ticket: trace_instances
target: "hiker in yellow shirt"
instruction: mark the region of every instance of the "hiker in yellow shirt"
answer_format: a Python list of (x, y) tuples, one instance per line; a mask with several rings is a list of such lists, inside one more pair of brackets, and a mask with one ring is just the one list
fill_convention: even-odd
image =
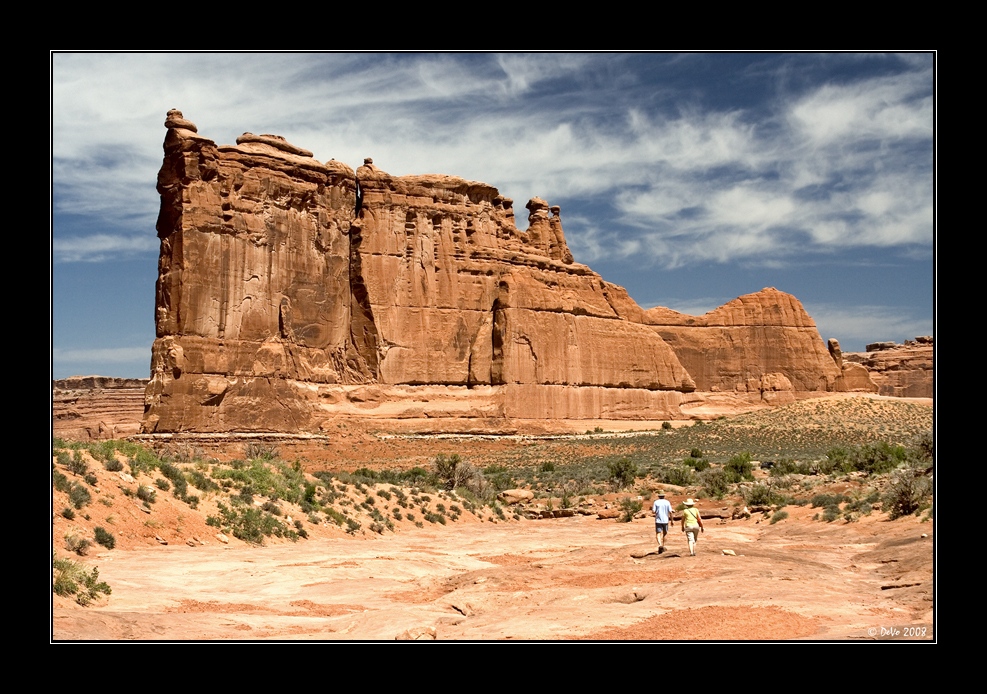
[(682, 530), (687, 536), (691, 556), (696, 556), (695, 547), (699, 534), (704, 531), (704, 527), (702, 519), (693, 499), (689, 498), (684, 502), (685, 508), (682, 513), (681, 526)]

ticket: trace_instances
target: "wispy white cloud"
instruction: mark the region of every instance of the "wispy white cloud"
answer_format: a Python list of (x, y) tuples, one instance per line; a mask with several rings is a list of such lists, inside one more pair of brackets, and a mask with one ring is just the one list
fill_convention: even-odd
[(51, 353), (53, 362), (57, 365), (79, 364), (100, 362), (115, 363), (150, 362), (150, 344), (139, 347), (109, 348), (75, 349), (67, 349), (53, 348)]
[(143, 253), (158, 252), (158, 242), (156, 237), (147, 235), (122, 236), (103, 234), (82, 237), (54, 238), (52, 242), (52, 253), (54, 262), (98, 262), (113, 258), (125, 257)]
[[(663, 87), (637, 84), (638, 76), (620, 69), (627, 58), (619, 55), (291, 54), (56, 54), (53, 72), (53, 171), (56, 213), (90, 214), (118, 228), (152, 228), (158, 200), (152, 185), (160, 162), (164, 112), (177, 106), (216, 142), (231, 142), (244, 130), (279, 133), (325, 160), (333, 157), (357, 166), (368, 155), (383, 169), (396, 174), (440, 172), (486, 181), (521, 203), (535, 194), (555, 203), (592, 196), (613, 206), (613, 217), (594, 221), (598, 229), (584, 239), (588, 259), (631, 257), (669, 267), (704, 261), (778, 260), (791, 253), (866, 245), (882, 247), (929, 243), (932, 231), (931, 140), (932, 115), (931, 74), (928, 60), (893, 75), (819, 86), (790, 96), (782, 89), (756, 114), (735, 106), (716, 108), (691, 100), (677, 109), (649, 110), (642, 105)], [(568, 83), (594, 86), (576, 99), (552, 92), (554, 85)]]

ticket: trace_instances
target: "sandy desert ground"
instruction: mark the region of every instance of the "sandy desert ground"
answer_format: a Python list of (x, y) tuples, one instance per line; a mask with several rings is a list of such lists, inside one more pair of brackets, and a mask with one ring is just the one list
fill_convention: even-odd
[(818, 640), (933, 639), (932, 524), (911, 518), (890, 522), (873, 516), (852, 524), (824, 524), (796, 517), (774, 525), (752, 521), (710, 521), (694, 558), (689, 556), (682, 534), (671, 533), (668, 553), (657, 555), (650, 518), (626, 524), (578, 516), (565, 519), (429, 528), (365, 539), (345, 538), (266, 547), (176, 546), (106, 552), (93, 557), (114, 592), (106, 604), (85, 609), (66, 604), (54, 606), (52, 626), (54, 640), (187, 639), (394, 639), (404, 636), (446, 639)]
[[(118, 539), (115, 550), (94, 545), (82, 563), (99, 568), (99, 578), (112, 586), (112, 594), (83, 609), (68, 597), (51, 596), (51, 638), (55, 642), (137, 640), (391, 640), (404, 638), (447, 640), (935, 640), (935, 525), (929, 513), (892, 520), (879, 511), (850, 522), (818, 520), (819, 509), (804, 505), (787, 505), (788, 517), (773, 524), (758, 512), (750, 520), (709, 518), (737, 504), (737, 499), (699, 501), (707, 521), (696, 557), (690, 557), (682, 533), (670, 533), (668, 553), (657, 555), (652, 520), (644, 511), (628, 524), (587, 515), (541, 520), (508, 520), (465, 514), (460, 522), (417, 526), (404, 519), (393, 532), (347, 534), (335, 526), (311, 527), (311, 539), (292, 543), (282, 539), (259, 547), (233, 539), (222, 545), (200, 515), (164, 493), (149, 516), (117, 489), (101, 466), (91, 466), (100, 478), (86, 521), (112, 528)], [(736, 418), (709, 432), (751, 437), (749, 443), (767, 448), (775, 444), (764, 432), (784, 432), (783, 444), (794, 436), (824, 443), (830, 427), (869, 438), (862, 422), (877, 423), (874, 430), (895, 438), (930, 426), (931, 402), (917, 405), (881, 399), (832, 399)], [(445, 444), (431, 440), (384, 439), (347, 434), (330, 451), (343, 470), (370, 464), (380, 468), (417, 465)], [(484, 464), (517, 454), (533, 461), (562, 459), (588, 447), (622, 446), (619, 438), (581, 442), (454, 442)], [(52, 546), (64, 554), (63, 537), (86, 529), (57, 512), (65, 501), (53, 498)], [(837, 491), (850, 480), (837, 480), (815, 490)], [(672, 451), (692, 440), (666, 436)], [(194, 535), (206, 544), (184, 541)]]

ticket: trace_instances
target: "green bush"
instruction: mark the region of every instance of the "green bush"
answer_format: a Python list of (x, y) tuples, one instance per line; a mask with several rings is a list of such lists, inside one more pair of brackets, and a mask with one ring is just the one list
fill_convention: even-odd
[(663, 421), (662, 425), (661, 426), (662, 430), (671, 430), (673, 427), (670, 421)]
[(891, 520), (912, 514), (922, 509), (931, 497), (931, 484), (928, 478), (923, 475), (916, 476), (912, 470), (904, 470), (895, 475), (887, 491), (884, 496), (882, 508), (887, 512)]
[(663, 466), (657, 470), (656, 476), (659, 482), (679, 486), (687, 486), (693, 484), (694, 480), (694, 475), (693, 471), (690, 467), (682, 466)]
[(622, 514), (618, 520), (621, 522), (631, 522), (636, 514), (642, 510), (644, 504), (640, 501), (634, 500), (626, 498), (621, 501), (620, 507), (621, 505)]
[(115, 538), (112, 534), (101, 527), (96, 527), (94, 530), (95, 541), (108, 549), (113, 549), (115, 546)]
[(94, 567), (91, 571), (87, 571), (81, 564), (68, 559), (56, 557), (53, 551), (52, 560), (52, 591), (57, 595), (65, 597), (75, 594), (77, 603), (83, 606), (87, 606), (101, 594), (110, 595), (112, 591), (108, 584), (99, 580), (98, 568)]
[(633, 483), (637, 475), (638, 470), (636, 464), (626, 457), (614, 462), (607, 463), (608, 471), (608, 480), (611, 485), (617, 489), (623, 489)]
[(61, 515), (65, 518), (72, 521), (75, 517), (75, 513), (71, 507), (64, 507), (61, 511)]
[(69, 498), (76, 510), (80, 510), (86, 505), (90, 503), (92, 498), (90, 493), (80, 482), (74, 482), (69, 489)]
[(784, 498), (767, 485), (761, 484), (755, 484), (744, 491), (744, 500), (747, 505), (756, 506), (767, 506), (783, 502)]
[(702, 489), (705, 495), (719, 499), (723, 497), (729, 490), (729, 476), (722, 468), (710, 468), (699, 473), (699, 478)]
[(703, 456), (703, 452), (700, 448), (694, 447), (690, 451), (690, 457), (694, 459), (701, 459)]
[(141, 500), (148, 504), (156, 502), (156, 493), (154, 489), (146, 485), (140, 485), (137, 490), (136, 496)]
[(113, 456), (104, 461), (103, 465), (106, 470), (112, 472), (118, 472), (123, 470), (123, 464), (114, 456)]
[(786, 519), (789, 515), (787, 511), (783, 510), (779, 510), (772, 515), (770, 522), (770, 524), (774, 524), (782, 520)]
[(744, 480), (753, 481), (753, 465), (751, 461), (751, 454), (747, 452), (737, 454), (730, 458), (723, 468), (727, 476), (728, 482), (733, 483), (739, 482)]

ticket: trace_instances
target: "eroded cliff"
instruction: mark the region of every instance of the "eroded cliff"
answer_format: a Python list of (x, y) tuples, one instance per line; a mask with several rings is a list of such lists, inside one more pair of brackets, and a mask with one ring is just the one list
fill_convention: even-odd
[(162, 203), (157, 228), (161, 243), (151, 380), (146, 393), (144, 431), (317, 431), (335, 416), (406, 418), (577, 418), (660, 419), (676, 417), (682, 395), (697, 390), (739, 390), (756, 394), (841, 389), (839, 370), (797, 299), (772, 289), (745, 296), (697, 319), (660, 308), (643, 311), (624, 291), (573, 260), (563, 234), (560, 209), (536, 197), (527, 202), (528, 230), (517, 230), (513, 202), (486, 184), (443, 175), (391, 176), (367, 160), (356, 171), (337, 161), (322, 162), (278, 136), (243, 134), (234, 145), (217, 146), (176, 110), (167, 115), (164, 161), (157, 181)]

